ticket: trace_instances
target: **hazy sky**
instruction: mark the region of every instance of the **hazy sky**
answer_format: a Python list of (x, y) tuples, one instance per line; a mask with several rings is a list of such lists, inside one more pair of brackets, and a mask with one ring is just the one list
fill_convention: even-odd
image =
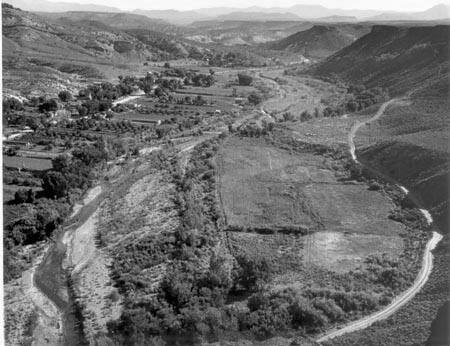
[(152, 0), (59, 0), (50, 0), (52, 1), (86, 3), (93, 3), (116, 7), (126, 10), (137, 9), (135, 8), (146, 9), (171, 9), (185, 10), (198, 8), (221, 7), (219, 6), (234, 7), (242, 7), (257, 6), (268, 7), (277, 6), (284, 7), (296, 4), (319, 4), (331, 8), (362, 9), (390, 10), (403, 11), (417, 11), (426, 9), (438, 3), (450, 3), (450, 0), (348, 0), (285, 0), (189, 0), (162, 0), (158, 1)]

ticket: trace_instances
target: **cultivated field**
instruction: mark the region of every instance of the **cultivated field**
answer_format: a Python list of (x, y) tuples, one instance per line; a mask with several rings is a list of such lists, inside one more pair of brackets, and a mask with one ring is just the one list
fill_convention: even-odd
[[(403, 225), (387, 218), (394, 207), (390, 199), (378, 191), (369, 191), (367, 185), (360, 183), (339, 181), (337, 172), (343, 168), (330, 158), (310, 153), (291, 152), (276, 147), (262, 139), (241, 139), (232, 137), (226, 140), (218, 156), (218, 163), (220, 174), (220, 194), (224, 212), (228, 226), (228, 230), (267, 233), (278, 231), (288, 231), (302, 237), (298, 237), (297, 245), (301, 253), (305, 243), (312, 248), (308, 250), (308, 260), (329, 270), (346, 271), (360, 265), (368, 255), (382, 252), (395, 256), (402, 250)], [(264, 240), (260, 245), (255, 244), (254, 251), (259, 252), (268, 246)], [(245, 241), (243, 247), (251, 249)], [(284, 251), (280, 245), (277, 251)], [(323, 256), (329, 252), (329, 257)]]
[(16, 156), (11, 156), (3, 155), (3, 165), (8, 168), (12, 168), (28, 170), (33, 170), (38, 171), (47, 170), (52, 168), (52, 163), (51, 159), (37, 158), (24, 157)]

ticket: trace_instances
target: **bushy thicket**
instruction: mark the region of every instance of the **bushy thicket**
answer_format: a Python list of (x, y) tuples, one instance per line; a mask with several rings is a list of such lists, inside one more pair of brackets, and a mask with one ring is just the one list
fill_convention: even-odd
[(9, 114), (10, 112), (19, 111), (23, 109), (23, 103), (17, 99), (12, 97), (11, 98), (7, 98), (3, 99), (2, 105), (3, 109), (2, 107), (4, 113)]
[(388, 96), (387, 92), (381, 88), (377, 87), (375, 88), (367, 89), (362, 85), (350, 85), (347, 89), (348, 96), (346, 100), (337, 106), (333, 107), (326, 107), (323, 111), (323, 117), (329, 117), (340, 116), (346, 113), (351, 113), (359, 111), (369, 107), (374, 104), (385, 101), (387, 100)]
[(334, 318), (339, 315), (339, 308), (335, 306), (325, 307), (323, 303), (319, 303), (315, 304), (298, 293), (290, 289), (274, 293), (256, 293), (249, 298), (248, 303), (249, 311), (239, 316), (239, 326), (240, 330), (251, 330), (258, 338), (265, 338), (273, 336), (281, 332), (291, 329), (302, 329), (306, 332), (311, 332), (319, 330), (327, 323), (327, 317), (323, 310), (326, 310), (329, 316)]
[(102, 163), (106, 162), (107, 156), (104, 143), (101, 140), (91, 145), (87, 145), (74, 149), (70, 158), (64, 155), (56, 157), (53, 161), (53, 170), (48, 171), (44, 176), (42, 185), (45, 195), (51, 198), (60, 198), (68, 195), (69, 191), (76, 188), (83, 190), (88, 189), (93, 177), (93, 169)]
[(238, 81), (239, 85), (248, 86), (252, 84), (253, 82), (253, 78), (250, 76), (245, 74), (239, 73), (238, 74)]

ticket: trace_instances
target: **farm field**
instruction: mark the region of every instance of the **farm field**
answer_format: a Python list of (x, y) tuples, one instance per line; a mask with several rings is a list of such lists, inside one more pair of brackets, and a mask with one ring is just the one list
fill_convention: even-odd
[[(330, 158), (310, 153), (291, 152), (276, 147), (261, 139), (241, 139), (233, 137), (226, 140), (218, 156), (218, 165), (220, 173), (220, 182), (219, 189), (228, 230), (233, 231), (272, 233), (276, 231), (288, 231), (298, 235), (313, 234), (302, 238), (301, 243), (310, 236), (316, 247), (311, 250), (312, 261), (329, 269), (340, 267), (336, 264), (322, 260), (323, 250), (339, 253), (343, 262), (353, 262), (359, 264), (368, 254), (379, 251), (395, 255), (402, 247), (401, 235), (404, 231), (404, 226), (388, 218), (389, 214), (395, 207), (388, 197), (377, 191), (369, 191), (367, 185), (360, 183), (339, 181), (338, 176), (339, 164)], [(327, 235), (338, 241), (326, 243)], [(386, 245), (373, 248), (376, 243)]]
[(47, 158), (35, 158), (29, 157), (11, 156), (3, 155), (3, 163), (4, 167), (11, 168), (30, 170), (40, 171), (47, 170), (52, 168), (52, 163), (51, 159)]

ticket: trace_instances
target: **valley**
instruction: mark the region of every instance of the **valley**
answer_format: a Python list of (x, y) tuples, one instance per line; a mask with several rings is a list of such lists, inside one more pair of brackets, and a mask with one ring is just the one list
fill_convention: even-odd
[(448, 204), (448, 25), (391, 23), (315, 18), (303, 20), (295, 14), (226, 13), (201, 21), (188, 22), (200, 14), (191, 12), (187, 18), (172, 12), (169, 22), (153, 15), (158, 12), (99, 12), (95, 11), (29, 12), (2, 3), (3, 29), (3, 180), (5, 339), (11, 345), (327, 345), (401, 345), (425, 344), (441, 335), (434, 328), (449, 297)]

